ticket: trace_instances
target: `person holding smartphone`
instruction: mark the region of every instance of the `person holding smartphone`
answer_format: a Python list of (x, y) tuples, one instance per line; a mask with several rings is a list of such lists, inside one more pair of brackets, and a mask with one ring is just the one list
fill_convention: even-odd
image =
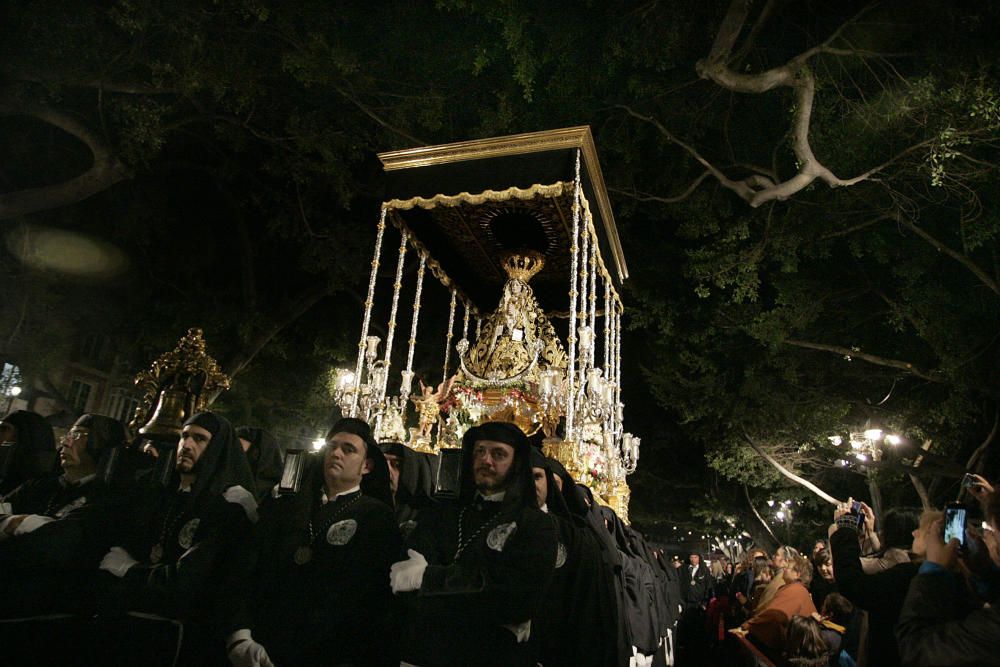
[(868, 644), (869, 664), (881, 667), (891, 667), (902, 664), (893, 632), (912, 578), (916, 575), (920, 563), (915, 561), (924, 553), (924, 535), (933, 521), (941, 517), (941, 512), (925, 512), (921, 517), (918, 528), (912, 531), (912, 544), (910, 548), (914, 561), (900, 563), (885, 570), (869, 574), (864, 572), (860, 536), (864, 523), (863, 509), (856, 506), (852, 498), (836, 507), (834, 521), (828, 532), (833, 558), (838, 591), (857, 607), (868, 612), (869, 621)]
[[(987, 600), (992, 604), (968, 610), (971, 596), (955, 585), (948, 573), (961, 559), (967, 567), (977, 568), (981, 566), (961, 551), (959, 537), (944, 540), (945, 519), (934, 522), (925, 538), (926, 559), (911, 584), (895, 631), (903, 664), (918, 666), (950, 667), (962, 665), (1000, 665), (1000, 611), (995, 600)], [(974, 494), (986, 508), (987, 528), (980, 537), (966, 532), (989, 556), (988, 566), (1000, 569), (1000, 541), (996, 535), (1000, 525), (1000, 495), (992, 491), (992, 487), (983, 479), (982, 491)]]

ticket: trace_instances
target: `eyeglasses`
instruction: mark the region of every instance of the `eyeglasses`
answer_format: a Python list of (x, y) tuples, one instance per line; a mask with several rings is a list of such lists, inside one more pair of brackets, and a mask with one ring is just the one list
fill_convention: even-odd
[(63, 437), (64, 442), (77, 442), (86, 438), (89, 434), (89, 430), (80, 428), (71, 428)]

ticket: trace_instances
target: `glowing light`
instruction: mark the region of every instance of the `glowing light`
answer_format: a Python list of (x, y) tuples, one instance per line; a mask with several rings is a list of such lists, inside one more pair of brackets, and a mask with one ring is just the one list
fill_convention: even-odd
[(894, 434), (890, 434), (885, 437), (886, 442), (891, 445), (896, 445), (900, 444), (901, 440), (901, 436)]
[(869, 429), (864, 432), (864, 437), (869, 440), (876, 441), (881, 439), (883, 434), (882, 429)]
[(864, 462), (868, 461), (868, 457), (867, 455), (862, 453), (857, 453), (856, 456), (857, 460)]
[(856, 449), (860, 449), (864, 446), (864, 442), (859, 440), (852, 439), (850, 443), (852, 448), (858, 450)]
[(769, 507), (773, 507), (775, 503), (776, 502), (772, 499), (767, 500), (767, 504)]
[(780, 521), (784, 520), (786, 515), (784, 511), (779, 510), (776, 514), (776, 518)]
[(839, 446), (843, 444), (843, 439), (838, 435), (828, 437), (828, 440), (835, 446)]
[(312, 446), (315, 451), (317, 451), (323, 448), (325, 444), (325, 439), (318, 437), (312, 442)]
[(19, 396), (22, 391), (22, 388), (18, 386), (14, 386), (10, 388), (9, 392), (10, 396), (15, 397)]

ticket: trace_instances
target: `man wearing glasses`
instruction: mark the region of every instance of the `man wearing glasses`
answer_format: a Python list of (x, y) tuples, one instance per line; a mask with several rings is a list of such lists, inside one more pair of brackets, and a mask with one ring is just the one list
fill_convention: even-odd
[(105, 451), (126, 444), (126, 431), (120, 422), (105, 416), (86, 414), (79, 418), (60, 443), (59, 458), (62, 470), (25, 482), (3, 498), (0, 507), (0, 569), (5, 575), (0, 583), (0, 615), (7, 618), (63, 611), (83, 603), (85, 597), (76, 593), (74, 589), (87, 579), (86, 574), (94, 568), (104, 551), (100, 542), (107, 531), (100, 527), (108, 492), (97, 476), (98, 462)]
[(61, 518), (86, 504), (95, 491), (97, 466), (102, 453), (110, 448), (124, 445), (127, 433), (119, 421), (100, 415), (86, 414), (79, 418), (63, 438), (59, 448), (59, 457), (62, 473), (47, 475), (23, 484), (4, 497), (0, 511), (4, 515), (0, 521), (0, 541), (33, 532), (48, 523)]

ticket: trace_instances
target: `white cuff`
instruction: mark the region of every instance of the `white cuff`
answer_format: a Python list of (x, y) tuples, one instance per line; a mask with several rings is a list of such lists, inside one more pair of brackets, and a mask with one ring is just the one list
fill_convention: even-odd
[(32, 514), (25, 517), (15, 531), (14, 535), (21, 535), (32, 532), (42, 526), (55, 520), (55, 519), (45, 516)]

